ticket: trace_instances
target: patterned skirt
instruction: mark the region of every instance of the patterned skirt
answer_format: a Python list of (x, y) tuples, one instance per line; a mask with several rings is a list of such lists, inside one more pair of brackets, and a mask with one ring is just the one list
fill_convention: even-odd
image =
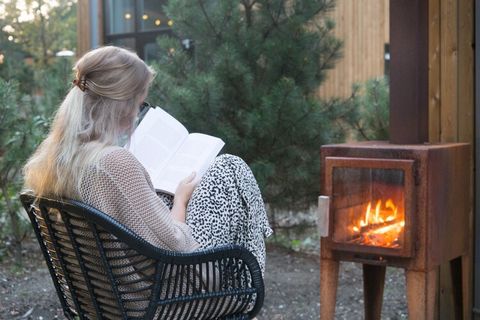
[[(257, 183), (248, 165), (240, 157), (224, 154), (217, 157), (212, 165), (207, 171), (195, 189), (188, 204), (186, 222), (191, 227), (194, 238), (204, 249), (227, 244), (237, 244), (243, 246), (253, 253), (259, 263), (263, 275), (265, 268), (265, 244), (264, 239), (272, 234), (272, 230), (269, 225), (263, 200)], [(171, 206), (173, 197), (161, 194), (161, 198)]]

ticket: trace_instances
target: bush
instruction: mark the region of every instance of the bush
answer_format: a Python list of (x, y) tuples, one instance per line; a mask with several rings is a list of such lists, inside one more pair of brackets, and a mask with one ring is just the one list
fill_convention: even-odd
[[(43, 140), (48, 130), (52, 114), (62, 96), (57, 95), (59, 91), (64, 89), (64, 84), (58, 80), (59, 74), (50, 68), (50, 72), (42, 71), (49, 75), (37, 89), (42, 92), (42, 96), (33, 97), (21, 92), (19, 83), (14, 80), (5, 80), (0, 77), (0, 100), (2, 104), (0, 116), (0, 220), (6, 222), (1, 224), (0, 237), (6, 238), (13, 246), (17, 262), (21, 263), (21, 243), (28, 229), (25, 225), (27, 221), (21, 213), (18, 197), (23, 185), (22, 172), (23, 165), (39, 143)], [(37, 73), (40, 78), (42, 73)]]
[(340, 55), (341, 42), (332, 35), (334, 24), (326, 15), (333, 6), (332, 0), (219, 1), (203, 0), (193, 2), (188, 0), (170, 0), (166, 10), (168, 15), (175, 23), (173, 27), (178, 37), (191, 40), (189, 48), (184, 48), (178, 38), (161, 38), (158, 42), (164, 52), (168, 52), (157, 65), (158, 75), (151, 91), (151, 97), (186, 125), (192, 131), (205, 132), (222, 138), (226, 143), (224, 151), (241, 156), (251, 167), (263, 192), (266, 201), (273, 207), (307, 207), (316, 200), (319, 190), (319, 149), (322, 144), (343, 139), (343, 130), (335, 125), (335, 119), (345, 106), (341, 100), (322, 102), (315, 95), (328, 70)]

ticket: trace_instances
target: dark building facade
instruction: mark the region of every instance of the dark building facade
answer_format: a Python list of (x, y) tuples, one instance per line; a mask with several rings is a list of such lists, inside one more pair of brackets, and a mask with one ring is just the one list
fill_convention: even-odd
[(163, 10), (166, 0), (79, 0), (78, 5), (78, 34), (79, 36), (77, 54), (81, 55), (92, 48), (102, 45), (110, 44), (129, 48), (137, 52), (140, 57), (145, 60), (153, 60), (159, 57), (161, 54), (160, 50), (156, 43), (156, 38), (161, 35), (171, 34), (171, 28), (174, 22), (166, 16)]

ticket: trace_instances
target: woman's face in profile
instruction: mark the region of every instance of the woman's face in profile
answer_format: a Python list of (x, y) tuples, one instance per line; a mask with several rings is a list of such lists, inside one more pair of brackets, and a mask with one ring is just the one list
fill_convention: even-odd
[(131, 111), (121, 122), (121, 127), (125, 132), (126, 133), (131, 133), (132, 130), (137, 122), (139, 116), (141, 112), (145, 107), (144, 106), (144, 101), (147, 96), (148, 92), (143, 93), (140, 97), (131, 108), (130, 111)]

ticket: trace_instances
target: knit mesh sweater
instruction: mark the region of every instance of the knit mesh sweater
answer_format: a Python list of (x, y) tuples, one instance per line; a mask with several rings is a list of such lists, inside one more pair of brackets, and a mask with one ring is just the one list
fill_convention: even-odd
[(83, 178), (80, 190), (80, 200), (111, 216), (147, 241), (159, 247), (170, 250), (184, 252), (192, 251), (199, 246), (193, 238), (189, 226), (174, 219), (169, 209), (156, 194), (149, 176), (145, 169), (129, 151), (119, 147), (115, 147), (110, 149), (94, 164), (88, 169)]

